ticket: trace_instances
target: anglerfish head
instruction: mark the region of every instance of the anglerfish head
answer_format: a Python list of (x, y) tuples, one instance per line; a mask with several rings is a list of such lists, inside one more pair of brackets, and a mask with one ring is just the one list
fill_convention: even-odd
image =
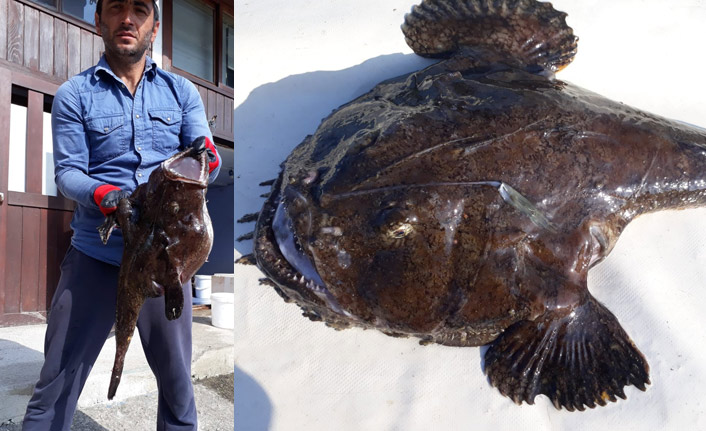
[(483, 253), (487, 236), (485, 225), (477, 218), (485, 216), (485, 211), (476, 211), (499, 199), (497, 191), (491, 187), (474, 187), (469, 197), (467, 186), (431, 183), (425, 180), (410, 184), (400, 179), (388, 178), (362, 183), (351, 182), (348, 173), (323, 164), (289, 168), (287, 162), (260, 215), (255, 233), (255, 255), (258, 265), (286, 299), (294, 300), (312, 319), (322, 319), (337, 327), (352, 325), (378, 328), (392, 332), (412, 335), (430, 332), (461, 307), (460, 297), (477, 272), (477, 257)]

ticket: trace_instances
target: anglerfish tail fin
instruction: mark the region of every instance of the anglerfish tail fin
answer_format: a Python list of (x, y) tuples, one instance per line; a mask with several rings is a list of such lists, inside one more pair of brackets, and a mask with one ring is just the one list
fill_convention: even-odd
[(644, 391), (649, 382), (649, 367), (644, 357), (633, 343), (610, 311), (590, 296), (585, 302), (570, 313), (556, 311), (548, 312), (533, 321), (523, 320), (512, 325), (492, 343), (485, 355), (485, 371), (492, 385), (519, 404), (525, 401), (529, 404), (533, 404), (535, 396), (541, 394), (547, 395), (557, 409), (564, 408), (571, 411), (605, 405), (607, 401), (616, 401), (616, 396), (625, 399), (624, 386), (633, 385)]
[(532, 0), (423, 0), (421, 4), (414, 6), (402, 26), (406, 41), (416, 54), (426, 57), (439, 58), (449, 58), (466, 47), (481, 52), (492, 53), (501, 58), (514, 59), (516, 63), (527, 66), (538, 66), (545, 70), (558, 71), (570, 63), (576, 52), (578, 39), (565, 21), (566, 14), (555, 10), (551, 4)]
[(131, 302), (125, 297), (129, 294), (123, 289), (119, 289), (118, 294), (116, 316), (116, 327), (115, 331), (116, 349), (114, 364), (109, 387), (108, 398), (111, 401), (115, 395), (118, 386), (120, 382), (125, 360), (126, 354), (135, 329), (140, 310), (144, 301), (144, 298), (137, 304), (138, 299), (133, 297)]

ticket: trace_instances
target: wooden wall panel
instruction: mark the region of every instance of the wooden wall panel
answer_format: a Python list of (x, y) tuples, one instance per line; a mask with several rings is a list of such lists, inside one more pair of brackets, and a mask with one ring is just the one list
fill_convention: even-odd
[(8, 0), (0, 0), (0, 59), (7, 59), (7, 33), (8, 17), (8, 13), (7, 4)]
[[(206, 109), (207, 119), (209, 120), (215, 115), (217, 115), (216, 103), (217, 101), (217, 93), (209, 89), (207, 99), (208, 97), (207, 103), (205, 107)], [(218, 124), (219, 117), (216, 120), (216, 124)]]
[(23, 64), (23, 53), (24, 25), (24, 6), (20, 3), (10, 0), (8, 0), (7, 33), (7, 59), (12, 62), (21, 65)]
[(54, 18), (50, 15), (42, 12), (40, 13), (39, 28), (39, 39), (40, 43), (39, 52), (39, 71), (49, 74), (53, 74), (54, 54)]
[(208, 121), (215, 115), (217, 115), (216, 123), (214, 128), (213, 133), (221, 138), (232, 141), (234, 136), (233, 123), (233, 99), (207, 87), (195, 84), (203, 103)]
[(210, 120), (207, 109), (208, 108), (207, 104), (208, 98), (208, 92), (207, 88), (195, 84), (196, 87), (201, 97), (204, 107), (206, 111), (207, 119)]
[(63, 228), (60, 233), (60, 237), (57, 243), (61, 245), (60, 252), (61, 250), (61, 257), (63, 260), (63, 255), (69, 247), (72, 235), (72, 231), (70, 226), (73, 216), (73, 211), (61, 211), (63, 218)]
[(92, 65), (93, 65), (97, 64), (100, 59), (101, 56), (104, 49), (103, 44), (102, 38), (98, 35), (94, 35), (93, 38), (93, 58)]
[[(71, 244), (72, 231), (70, 227), (70, 224), (73, 217), (73, 212), (62, 211), (63, 219), (61, 227), (61, 230), (57, 231), (59, 238), (55, 241), (59, 245), (56, 266), (58, 270), (62, 261)], [(52, 291), (47, 293), (52, 296), (55, 290), (56, 284)], [(60, 270), (57, 273), (57, 283), (60, 275)]]
[[(7, 211), (9, 207), (7, 203), (2, 203), (0, 206), (0, 315), (4, 309), (4, 301), (6, 286), (6, 269), (8, 268), (6, 259), (7, 245), (7, 233), (9, 229), (8, 224), (4, 222), (7, 218)], [(0, 109), (0, 173), (4, 172), (8, 172), (9, 158), (9, 140), (10, 118), (10, 109)], [(6, 106), (10, 106), (11, 100), (11, 85), (0, 85), (0, 107)], [(12, 76), (8, 70), (0, 68), (0, 83), (4, 82), (9, 83)], [(0, 191), (7, 192), (8, 182), (7, 175), (0, 175)]]
[(68, 78), (68, 57), (67, 34), (67, 23), (57, 19), (54, 24), (54, 47), (53, 51), (54, 55), (54, 75), (58, 78), (64, 80)]
[(50, 235), (52, 243), (56, 248), (52, 258), (48, 255), (47, 269), (53, 281), (47, 284), (46, 301), (47, 308), (49, 308), (60, 277), (60, 265), (66, 253), (70, 246), (72, 233), (70, 225), (73, 215), (73, 211), (51, 211), (53, 221), (50, 224), (52, 231)]
[(217, 119), (215, 129), (223, 134), (224, 128), (224, 120), (225, 122), (224, 114), (226, 97), (220, 93), (216, 93), (216, 111)]
[(42, 164), (43, 144), (43, 110), (44, 94), (30, 90), (28, 92), (28, 99), (26, 140), (25, 187), (25, 192), (29, 193), (38, 194), (42, 194)]
[(197, 88), (203, 101), (206, 115), (209, 120), (215, 115), (217, 116), (215, 126), (213, 130), (214, 135), (217, 135), (222, 138), (232, 141), (234, 133), (233, 128), (233, 99), (216, 91), (197, 85)]
[(24, 55), (23, 53), (24, 66), (34, 71), (39, 70), (39, 10), (26, 6), (25, 7), (24, 41), (23, 43)]
[(80, 29), (80, 72), (92, 66), (93, 64), (93, 34), (85, 29)]
[(14, 271), (8, 271), (2, 275), (8, 288), (3, 291), (4, 305), (0, 312), (0, 327), (2, 324), (2, 313), (14, 313), (44, 311), (49, 307), (60, 277), (60, 264), (70, 244), (71, 233), (70, 224), (73, 213), (68, 211), (14, 206), (8, 206), (8, 223), (12, 228), (8, 229), (7, 262), (8, 268), (14, 268)]
[(67, 76), (71, 77), (77, 74), (81, 71), (81, 29), (72, 25), (68, 25), (67, 37), (68, 55), (67, 57), (68, 61)]
[(49, 250), (50, 243), (49, 236), (49, 217), (50, 210), (44, 209), (40, 209), (39, 236), (39, 254), (37, 262), (38, 278), (36, 297), (36, 302), (35, 306), (37, 311), (41, 311), (46, 310), (46, 298), (47, 282), (49, 281), (48, 264), (50, 251)]
[(46, 251), (45, 255), (46, 261), (44, 273), (46, 281), (43, 286), (40, 281), (40, 287), (37, 306), (39, 310), (44, 310), (49, 308), (51, 299), (58, 283), (60, 275), (60, 264), (69, 246), (71, 233), (69, 225), (71, 219), (72, 213), (67, 211), (47, 210), (42, 211), (46, 220), (42, 221), (46, 228), (45, 240), (41, 240), (41, 244), (45, 247)]
[(39, 208), (44, 208), (68, 211), (73, 211), (75, 207), (75, 202), (62, 196), (50, 196), (38, 194), (25, 193), (21, 192), (9, 191), (7, 194), (7, 201), (12, 205)]
[(209, 121), (215, 115), (217, 115), (216, 124), (212, 131), (218, 137), (232, 142), (234, 138), (233, 119), (233, 99), (230, 97), (212, 89), (195, 83), (197, 89), (204, 105), (206, 116)]
[(234, 138), (234, 102), (232, 98), (227, 98), (226, 104), (225, 121), (225, 130), (227, 131), (230, 138), (232, 141)]
[(26, 207), (22, 209), (22, 250), (21, 254), (22, 258), (21, 269), (21, 293), (20, 312), (33, 311), (37, 311), (37, 297), (39, 277), (38, 278), (39, 271), (37, 266), (37, 262), (40, 251), (40, 233), (39, 229), (40, 221), (40, 209)]
[(4, 313), (16, 313), (20, 311), (20, 296), (22, 257), (22, 207), (7, 206), (7, 228), (6, 261), (5, 284), (4, 309)]

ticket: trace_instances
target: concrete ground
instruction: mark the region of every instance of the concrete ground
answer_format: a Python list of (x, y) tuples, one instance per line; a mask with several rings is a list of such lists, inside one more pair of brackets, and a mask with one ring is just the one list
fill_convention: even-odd
[[(118, 403), (105, 403), (86, 408), (79, 408), (74, 417), (74, 422), (71, 431), (126, 431), (149, 430), (155, 428), (157, 403), (157, 392), (152, 392), (148, 394), (132, 397)], [(232, 431), (234, 419), (233, 402), (233, 373), (195, 381), (194, 389), (199, 419), (199, 429), (209, 431)], [(0, 431), (21, 431), (21, 423), (12, 423), (0, 424)]]
[[(112, 335), (107, 341), (86, 383), (80, 399), (72, 430), (81, 431), (123, 430), (130, 431), (154, 429), (156, 420), (157, 390), (156, 383), (137, 339), (133, 339), (127, 354), (123, 377), (114, 400), (107, 401), (107, 391), (115, 350), (115, 343)], [(210, 308), (202, 306), (194, 308), (192, 374), (200, 426), (204, 430), (233, 430), (233, 412), (233, 330), (212, 327)], [(0, 328), (0, 423), (0, 431), (16, 431), (21, 429), (21, 421), (43, 362), (43, 344), (45, 324), (19, 327)], [(136, 330), (135, 338), (139, 337)]]

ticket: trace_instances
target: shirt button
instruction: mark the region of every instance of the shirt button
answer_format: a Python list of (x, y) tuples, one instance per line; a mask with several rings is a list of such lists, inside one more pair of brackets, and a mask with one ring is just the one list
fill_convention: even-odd
[(138, 173), (138, 175), (137, 173), (138, 177), (142, 177), (143, 176), (142, 173)]
[(138, 118), (139, 120), (140, 116), (139, 113), (138, 115), (137, 113), (136, 118)]
[(167, 121), (171, 121), (171, 118), (169, 117), (167, 117)]
[(104, 132), (108, 132), (109, 130), (108, 126), (107, 128), (106, 126), (104, 129)]
[(142, 150), (142, 147), (137, 147), (137, 150), (140, 151)]

